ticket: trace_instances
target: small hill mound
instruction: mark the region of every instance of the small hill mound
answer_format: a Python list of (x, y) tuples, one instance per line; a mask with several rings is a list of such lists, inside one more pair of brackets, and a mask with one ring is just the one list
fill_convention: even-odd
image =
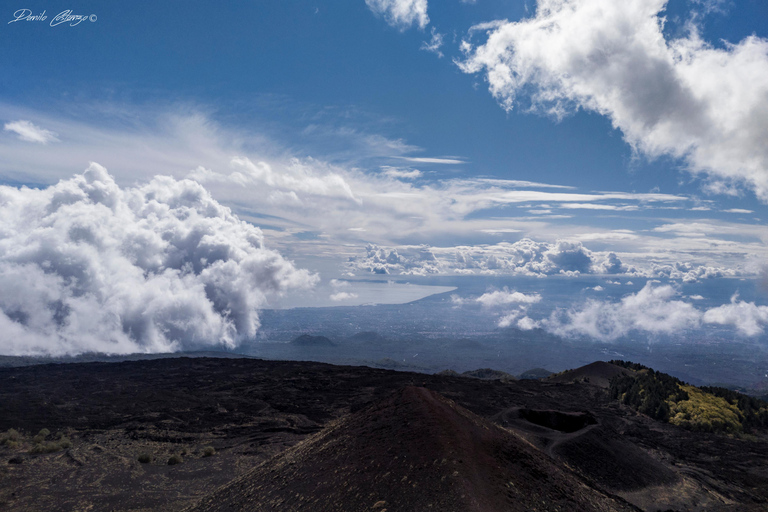
[(620, 511), (639, 510), (625, 502), (598, 491), (513, 434), (425, 388), (406, 387), (387, 398), (333, 423), (321, 432), (268, 461), (205, 498), (189, 510), (197, 512), (252, 511), (342, 511), (385, 510), (389, 512), (423, 510), (470, 511), (482, 512), (545, 510)]
[(501, 380), (503, 381), (516, 380), (514, 376), (506, 372), (489, 368), (482, 368), (470, 371), (466, 371), (461, 374), (462, 376), (486, 380)]
[(546, 378), (554, 374), (553, 373), (543, 368), (533, 368), (535, 369), (528, 370), (519, 375), (517, 379), (524, 380), (537, 380)]
[(387, 338), (376, 332), (372, 331), (366, 331), (362, 332), (359, 332), (349, 337), (348, 340), (353, 343), (360, 343), (377, 344), (382, 343), (387, 341)]
[(567, 383), (582, 382), (605, 389), (609, 388), (611, 379), (620, 375), (634, 375), (636, 371), (603, 361), (597, 361), (587, 365), (574, 369), (555, 374), (547, 378), (547, 382), (560, 383)]
[(313, 335), (305, 334), (299, 336), (290, 342), (291, 345), (308, 347), (333, 347), (337, 345), (328, 338), (324, 336), (318, 335)]

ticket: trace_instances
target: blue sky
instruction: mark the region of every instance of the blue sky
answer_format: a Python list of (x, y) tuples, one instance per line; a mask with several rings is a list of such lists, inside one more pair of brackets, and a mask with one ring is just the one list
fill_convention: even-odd
[[(82, 187), (74, 182), (94, 161), (109, 172), (91, 171), (130, 196), (158, 175), (195, 181), (240, 218), (262, 229), (265, 247), (315, 278), (299, 284), (282, 278), (251, 307), (262, 307), (292, 294), (292, 286), (319, 287), (338, 303), (355, 304), (354, 293), (336, 290), (330, 280), (377, 276), (462, 275), (601, 275), (658, 281), (678, 292), (662, 293), (652, 300), (683, 302), (679, 284), (707, 279), (760, 279), (768, 243), (768, 143), (768, 6), (760, 0), (631, 0), (618, 4), (605, 0), (460, 1), (394, 0), (243, 2), (62, 2), (51, 0), (8, 6), (1, 14), (0, 46), (0, 181), (11, 195), (21, 187)], [(768, 323), (767, 298), (759, 294), (735, 305), (759, 326)], [(20, 217), (5, 233), (29, 232), (43, 225)], [(50, 26), (57, 15), (68, 9), (87, 18)], [(6, 248), (0, 258), (15, 265), (30, 261)], [(683, 327), (706, 321), (687, 310)], [(722, 324), (735, 325), (736, 312), (722, 310)], [(25, 247), (33, 241), (4, 237)]]

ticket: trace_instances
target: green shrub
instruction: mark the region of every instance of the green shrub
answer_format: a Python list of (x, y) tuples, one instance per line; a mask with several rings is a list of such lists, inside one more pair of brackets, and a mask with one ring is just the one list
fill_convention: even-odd
[(42, 440), (38, 440), (43, 433), (42, 432), (33, 439), (36, 443), (30, 451), (30, 453), (37, 454), (51, 453), (71, 448), (72, 444), (70, 439), (61, 434), (58, 440), (45, 442)]
[(203, 457), (209, 457), (215, 455), (216, 452), (213, 446), (205, 446), (203, 449)]
[(0, 435), (0, 442), (13, 441), (20, 441), (20, 435), (17, 430), (10, 428), (12, 429), (7, 430), (6, 433)]
[(737, 406), (730, 403), (725, 399), (709, 393), (705, 393), (692, 386), (684, 386), (685, 391), (689, 394), (689, 399), (680, 401), (671, 405), (670, 423), (693, 430), (712, 432), (724, 432), (735, 433), (742, 432), (741, 415)]
[(35, 454), (52, 453), (61, 450), (62, 448), (60, 444), (56, 442), (42, 442), (35, 445), (30, 452), (31, 453)]
[(44, 428), (40, 430), (40, 431), (37, 435), (33, 437), (33, 442), (36, 444), (41, 444), (50, 435), (50, 431), (46, 428)]
[(147, 453), (143, 453), (138, 456), (138, 461), (143, 464), (151, 463), (152, 461), (152, 456)]
[(4, 445), (10, 448), (16, 448), (21, 438), (19, 432), (14, 429), (10, 429), (1, 435), (0, 433), (0, 445)]
[(173, 465), (180, 464), (183, 462), (183, 458), (179, 455), (178, 455), (173, 454), (168, 460), (167, 464), (169, 465)]

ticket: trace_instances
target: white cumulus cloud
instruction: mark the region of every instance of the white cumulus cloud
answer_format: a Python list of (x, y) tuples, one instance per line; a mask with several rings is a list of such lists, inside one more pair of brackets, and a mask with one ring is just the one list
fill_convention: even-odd
[(527, 316), (523, 316), (525, 317), (520, 318), (517, 323), (517, 327), (522, 330), (526, 331), (541, 327), (540, 326), (540, 322), (534, 320)]
[[(458, 64), (466, 73), (484, 73), (492, 93), (508, 111), (528, 97), (532, 109), (560, 117), (581, 108), (607, 116), (634, 149), (650, 158), (665, 155), (685, 159), (689, 171), (709, 176), (708, 189), (715, 192), (732, 192), (734, 186), (747, 184), (762, 201), (768, 202), (768, 146), (764, 143), (768, 129), (768, 40), (752, 35), (737, 43), (726, 42), (724, 47), (716, 47), (702, 40), (694, 23), (689, 23), (686, 35), (675, 39), (665, 38), (663, 13), (668, 0), (539, 0), (535, 16), (516, 22), (501, 20), (472, 27), (469, 39), (461, 43), (466, 58)], [(480, 45), (472, 45), (471, 36), (482, 31), (488, 38)]]
[(755, 336), (763, 333), (766, 325), (768, 325), (768, 306), (759, 306), (752, 302), (737, 301), (738, 297), (735, 294), (732, 298), (731, 303), (707, 310), (703, 316), (703, 322), (713, 324), (730, 325), (734, 327), (742, 334), (749, 336)]
[(538, 294), (526, 294), (516, 291), (511, 291), (505, 287), (504, 289), (487, 292), (476, 299), (476, 301), (486, 307), (491, 307), (502, 306), (516, 303), (519, 304), (530, 304), (539, 302), (542, 297)]
[(291, 289), (312, 286), (318, 277), (297, 269), (277, 252), (265, 247), (261, 230), (237, 218), (196, 182), (159, 176), (143, 186), (121, 189), (103, 167), (93, 163), (84, 173), (41, 190), (0, 186), (0, 354), (50, 354), (158, 352), (214, 346), (232, 347), (255, 335), (260, 325), (258, 311), (270, 298)]
[(407, 29), (414, 25), (423, 29), (429, 24), (429, 18), (427, 12), (427, 0), (366, 0), (366, 4), (372, 12), (384, 18), (388, 24), (402, 31)]
[(699, 327), (702, 313), (688, 303), (675, 299), (680, 293), (671, 285), (658, 285), (648, 282), (640, 291), (622, 298), (619, 302), (612, 302), (589, 300), (583, 305), (574, 307), (565, 312), (555, 313), (541, 324), (549, 331), (562, 336), (584, 336), (603, 341), (613, 341), (635, 331), (658, 334), (674, 334), (690, 328)]
[(336, 302), (353, 299), (357, 298), (358, 296), (357, 294), (348, 292), (337, 292), (329, 296), (329, 299)]
[(560, 240), (554, 243), (538, 242), (525, 238), (513, 243), (503, 242), (499, 244), (449, 247), (405, 246), (386, 248), (371, 244), (366, 247), (366, 256), (353, 256), (347, 266), (352, 270), (385, 274), (434, 274), (441, 273), (514, 274), (540, 276), (559, 274), (574, 275), (585, 273), (610, 274), (625, 273), (633, 269), (622, 263), (616, 254), (609, 252), (592, 252), (580, 243)]

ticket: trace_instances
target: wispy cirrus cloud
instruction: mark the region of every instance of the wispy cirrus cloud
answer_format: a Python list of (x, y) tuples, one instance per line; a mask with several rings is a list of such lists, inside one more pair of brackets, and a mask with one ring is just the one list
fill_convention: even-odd
[(422, 42), (420, 49), (426, 51), (436, 54), (441, 59), (444, 55), (440, 49), (444, 43), (443, 39), (444, 35), (440, 33), (432, 26), (431, 33), (431, 37), (430, 41), (426, 41)]
[[(537, 244), (556, 244), (558, 239), (587, 244), (593, 253), (615, 253), (622, 262), (639, 270), (652, 268), (652, 264), (672, 266), (671, 274), (677, 275), (676, 262), (720, 270), (703, 272), (702, 277), (735, 269), (741, 274), (767, 252), (768, 230), (756, 221), (727, 222), (704, 219), (643, 219), (643, 229), (609, 229), (583, 216), (575, 220), (556, 214), (569, 208), (603, 211), (629, 219), (638, 211), (688, 207), (699, 202), (681, 194), (600, 191), (584, 192), (567, 185), (483, 177), (434, 178), (432, 174), (407, 167), (382, 166), (382, 161), (374, 158), (369, 169), (360, 165), (359, 158), (350, 163), (318, 157), (295, 157), (292, 151), (257, 130), (224, 125), (196, 109), (144, 112), (135, 108), (130, 116), (94, 115), (94, 119), (70, 118), (16, 109), (0, 104), (0, 115), (44, 120), (44, 125), (69, 136), (59, 144), (39, 145), (34, 152), (8, 137), (0, 141), (0, 176), (8, 182), (50, 184), (75, 172), (88, 160), (104, 161), (120, 187), (149, 181), (157, 174), (194, 179), (205, 186), (217, 200), (233, 208), (242, 218), (263, 227), (273, 244), (288, 254), (341, 260), (364, 253), (368, 243), (390, 248), (430, 244), (441, 265), (419, 268), (418, 272), (502, 272), (512, 256), (499, 241), (511, 244), (527, 237)], [(419, 150), (398, 142), (392, 160)], [(357, 145), (361, 139), (357, 130), (335, 131), (338, 137), (352, 136), (350, 144)], [(535, 274), (550, 275), (545, 258), (540, 268), (522, 266)], [(464, 267), (454, 262), (457, 251), (471, 256)], [(386, 154), (378, 146), (371, 150), (376, 155)]]
[(58, 134), (52, 131), (40, 127), (27, 120), (19, 120), (17, 121), (9, 122), (4, 125), (4, 130), (18, 134), (18, 139), (28, 142), (43, 144), (47, 144), (51, 142), (59, 142)]
[(423, 174), (420, 170), (414, 169), (404, 169), (395, 167), (387, 166), (383, 166), (382, 171), (386, 176), (397, 179), (407, 179), (409, 180), (419, 178), (423, 176)]
[(411, 162), (417, 163), (440, 164), (444, 164), (455, 165), (463, 164), (467, 163), (463, 160), (455, 158), (424, 157), (409, 157), (403, 156), (398, 158)]

